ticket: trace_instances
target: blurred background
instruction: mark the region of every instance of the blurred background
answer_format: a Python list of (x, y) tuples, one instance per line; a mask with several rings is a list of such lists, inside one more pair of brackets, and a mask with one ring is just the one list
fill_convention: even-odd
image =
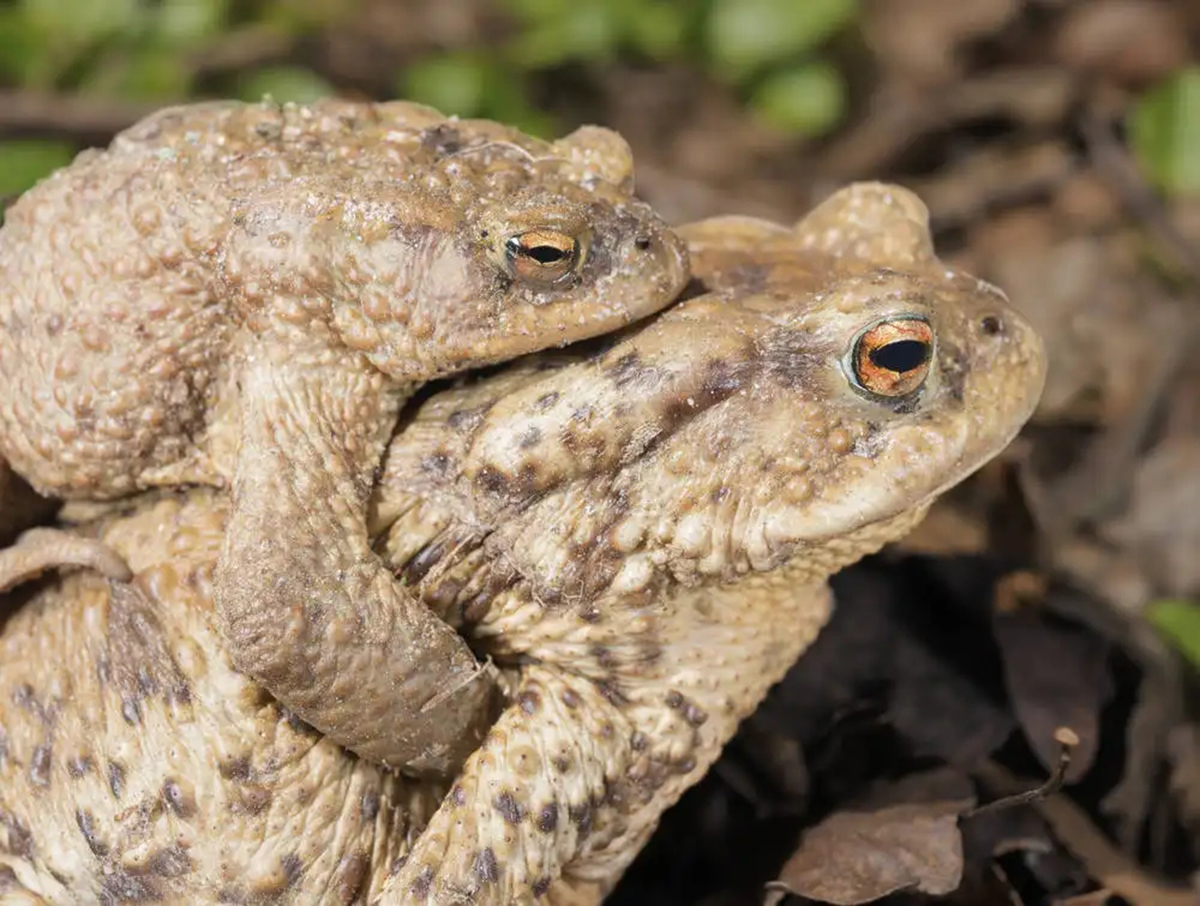
[[(214, 96), (301, 102), (334, 93), (358, 99), (408, 97), (456, 114), (500, 119), (548, 137), (590, 121), (620, 129), (636, 151), (639, 192), (674, 222), (734, 212), (791, 222), (832, 189), (854, 179), (892, 179), (917, 190), (930, 206), (938, 249), (948, 261), (1004, 287), (1044, 334), (1052, 362), (1046, 393), (1034, 421), (1008, 452), (943, 503), (910, 540), (838, 579), (839, 613), (831, 627), (740, 735), (714, 773), (675, 810), (615, 896), (615, 904), (760, 904), (764, 883), (781, 877), (794, 902), (1195, 905), (1200, 828), (1200, 356), (1200, 4), (1194, 0), (226, 0), (0, 0), (0, 198), (11, 199), (86, 146), (101, 144), (158, 106)], [(970, 803), (1026, 789), (1056, 772), (1066, 790), (965, 819)]]

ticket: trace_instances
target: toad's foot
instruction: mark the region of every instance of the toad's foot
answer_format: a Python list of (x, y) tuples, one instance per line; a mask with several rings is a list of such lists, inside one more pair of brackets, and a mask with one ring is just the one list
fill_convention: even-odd
[(517, 903), (596, 903), (611, 889), (652, 832), (664, 810), (703, 775), (742, 720), (815, 637), (830, 614), (831, 594), (808, 563), (737, 585), (680, 590), (653, 618), (629, 610), (606, 623), (603, 644), (619, 661), (624, 648), (653, 640), (662, 652), (652, 666), (633, 658), (599, 681), (596, 667), (573, 641), (569, 623), (580, 620), (572, 611), (560, 613), (562, 645), (550, 642), (531, 653), (546, 660), (522, 669), (522, 682), (514, 701), (477, 751), (397, 874), (389, 879), (378, 903), (511, 906)]
[(218, 613), (235, 664), (264, 685), (283, 704), (313, 726), (361, 756), (412, 773), (450, 773), (478, 744), (490, 717), (494, 683), (459, 636), (395, 579), (370, 548), (365, 515), (374, 472), (396, 419), (403, 393), (371, 369), (316, 354), (311, 358), (262, 355), (249, 364), (242, 380), (241, 444), (233, 484), (233, 507), (216, 576), (215, 595)]
[(132, 576), (129, 566), (117, 552), (101, 541), (80, 537), (54, 528), (35, 528), (24, 532), (13, 546), (0, 551), (0, 592), (6, 591), (51, 569), (66, 567), (77, 567), (93, 569), (110, 579), (126, 583)]

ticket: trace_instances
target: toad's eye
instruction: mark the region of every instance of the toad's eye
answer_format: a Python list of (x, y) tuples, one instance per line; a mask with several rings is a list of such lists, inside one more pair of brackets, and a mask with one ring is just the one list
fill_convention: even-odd
[(933, 332), (928, 322), (921, 318), (908, 316), (878, 323), (861, 332), (853, 348), (851, 360), (854, 381), (862, 391), (879, 397), (896, 398), (907, 396), (920, 388), (928, 374), (934, 346)]
[(542, 229), (529, 231), (509, 237), (505, 245), (505, 260), (511, 275), (517, 279), (545, 285), (555, 284), (572, 274), (580, 262), (581, 250), (579, 241), (575, 237), (555, 231)]

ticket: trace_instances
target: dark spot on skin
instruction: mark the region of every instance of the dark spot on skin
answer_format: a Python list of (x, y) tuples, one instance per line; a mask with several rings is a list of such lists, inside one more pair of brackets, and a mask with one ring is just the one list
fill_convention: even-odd
[(616, 361), (603, 370), (606, 375), (618, 388), (623, 388), (637, 382), (653, 370), (645, 367), (638, 352), (634, 350), (621, 355)]
[(458, 807), (465, 805), (467, 800), (465, 791), (461, 785), (456, 784), (453, 788), (449, 797), (451, 802)]
[(979, 325), (980, 329), (985, 335), (994, 336), (1004, 333), (1005, 327), (1003, 320), (999, 316), (989, 315), (982, 318)]
[(301, 878), (303, 871), (303, 863), (299, 855), (293, 853), (285, 856), (281, 859), (281, 868), (288, 887), (292, 887)]
[(50, 782), (50, 772), (52, 753), (52, 746), (48, 743), (44, 743), (37, 746), (33, 751), (29, 769), (30, 782), (36, 786), (43, 787), (48, 787)]
[(155, 612), (151, 592), (137, 583), (116, 583), (110, 589), (107, 629), (108, 651), (97, 661), (103, 682), (114, 684), (122, 697), (124, 717), (129, 721), (129, 712), (124, 708), (127, 701), (139, 702), (150, 695), (160, 695), (167, 704), (187, 703), (191, 701), (191, 694), (187, 679), (174, 660), (166, 634)]
[(536, 427), (528, 427), (520, 436), (518, 440), (518, 447), (523, 450), (531, 448), (537, 445), (542, 439), (542, 431)]
[(743, 388), (751, 374), (751, 365), (747, 361), (714, 359), (707, 363), (701, 391), (701, 395), (705, 402), (710, 405), (725, 399)]
[(33, 857), (33, 842), (32, 835), (28, 827), (16, 816), (4, 809), (0, 808), (0, 824), (4, 824), (8, 829), (8, 852), (20, 858), (28, 859)]
[(542, 877), (534, 882), (531, 889), (535, 897), (540, 897), (545, 895), (550, 888), (552, 881), (550, 877)]
[(168, 878), (184, 876), (193, 870), (192, 860), (183, 845), (177, 843), (158, 850), (149, 857), (146, 864), (146, 872)]
[(612, 650), (602, 645), (594, 645), (591, 649), (591, 655), (600, 667), (607, 670), (613, 670), (618, 666), (619, 662)]
[(537, 399), (535, 405), (538, 410), (544, 412), (554, 405), (560, 399), (560, 393), (553, 391), (544, 394)]
[(348, 856), (343, 857), (338, 866), (335, 888), (338, 898), (338, 902), (347, 906), (357, 900), (367, 876), (370, 864), (369, 858), (363, 852), (357, 852)]
[(137, 726), (141, 721), (141, 715), (139, 703), (134, 699), (126, 697), (123, 701), (121, 710), (123, 719), (131, 726)]
[(536, 824), (537, 828), (540, 832), (549, 834), (556, 829), (558, 820), (558, 808), (556, 803), (552, 802), (542, 807), (538, 814)]
[[(437, 580), (435, 585), (423, 589), (422, 596), (430, 607), (437, 612), (446, 612), (453, 606), (466, 583), (463, 579), (453, 576), (444, 576)], [(463, 553), (464, 547), (458, 547), (458, 553)]]
[(737, 285), (739, 293), (752, 294), (759, 294), (766, 288), (772, 268), (769, 264), (751, 263), (747, 262), (736, 266), (730, 270), (728, 278), (729, 282)]
[(251, 762), (248, 755), (230, 756), (221, 761), (218, 767), (220, 775), (227, 780), (242, 782), (248, 780), (251, 774)]
[(601, 680), (593, 683), (602, 696), (611, 704), (617, 707), (621, 707), (629, 703), (629, 699), (622, 691), (615, 682), (607, 680)]
[(157, 885), (147, 878), (135, 876), (124, 869), (117, 868), (105, 874), (100, 893), (100, 903), (104, 906), (115, 906), (115, 904), (133, 902), (157, 902), (163, 898)]
[(428, 573), (445, 555), (445, 550), (443, 545), (435, 541), (426, 545), (416, 552), (404, 567), (401, 574), (408, 584), (414, 585), (419, 583)]
[(68, 759), (66, 765), (69, 776), (75, 779), (83, 777), (91, 770), (93, 763), (89, 756), (82, 754), (78, 754)]
[(518, 697), (518, 703), (522, 711), (530, 716), (538, 712), (541, 706), (541, 697), (537, 692), (530, 690), (525, 690), (520, 693)]
[(483, 466), (476, 477), (476, 485), (486, 493), (497, 495), (505, 494), (510, 480), (501, 471), (491, 466)]
[(288, 725), (293, 731), (305, 736), (314, 738), (318, 738), (322, 735), (318, 731), (291, 711), (286, 709), (281, 709)]
[(631, 734), (630, 741), (630, 746), (633, 751), (643, 751), (647, 748), (649, 741), (647, 736), (642, 731), (635, 731)]
[(577, 693), (570, 689), (566, 689), (561, 694), (561, 700), (564, 706), (570, 709), (574, 709), (578, 707), (579, 703), (579, 699)]
[(0, 866), (0, 893), (10, 893), (24, 890), (24, 887), (18, 882), (14, 871), (7, 866)]
[(723, 485), (713, 489), (713, 490), (710, 494), (710, 500), (714, 503), (720, 503), (726, 499), (729, 495), (731, 493), (729, 487)]
[(109, 760), (107, 768), (107, 777), (110, 790), (115, 798), (119, 799), (122, 795), (124, 791), (126, 782), (126, 770), (124, 766), (118, 762)]
[(260, 784), (247, 784), (240, 787), (238, 791), (238, 801), (240, 808), (245, 814), (254, 815), (260, 814), (268, 808), (273, 798), (272, 792), (266, 787)]
[(594, 604), (587, 604), (579, 608), (578, 613), (579, 618), (585, 622), (593, 625), (599, 623), (601, 619), (601, 614)]
[(77, 808), (75, 814), (76, 822), (92, 854), (100, 859), (109, 852), (109, 847), (98, 839), (95, 828), (94, 816), (89, 810)]
[(447, 426), (457, 432), (466, 432), (476, 427), (486, 414), (491, 405), (468, 409), (456, 410), (447, 417)]
[(552, 764), (559, 773), (567, 773), (571, 767), (571, 762), (566, 756), (561, 755), (553, 757)]
[(12, 693), (12, 700), (15, 705), (27, 710), (32, 710), (35, 699), (33, 689), (31, 685), (27, 683), (22, 683), (15, 688)]
[(482, 883), (496, 883), (499, 879), (500, 874), (498, 864), (494, 852), (491, 847), (485, 847), (476, 854), (473, 866), (473, 873)]
[(476, 624), (485, 617), (494, 598), (490, 591), (483, 591), (474, 596), (462, 606), (461, 611), (462, 622), (468, 627)]
[(673, 710), (677, 710), (682, 707), (684, 700), (682, 694), (675, 690), (670, 690), (665, 697), (665, 703), (667, 707)]
[[(953, 401), (961, 403), (963, 399), (966, 374), (969, 364), (968, 356), (958, 347), (946, 344), (942, 346), (943, 361), (949, 361), (949, 366), (942, 369), (942, 373), (945, 386)], [(914, 410), (919, 399), (919, 393), (903, 401), (911, 405), (905, 410), (896, 409), (897, 412)]]
[(509, 791), (504, 791), (497, 796), (493, 804), (504, 820), (510, 825), (517, 826), (525, 819), (525, 809), (520, 805)]
[(581, 835), (587, 835), (591, 829), (593, 817), (593, 808), (591, 802), (585, 802), (577, 806), (573, 805), (568, 807), (568, 818), (577, 828)]
[(445, 475), (449, 470), (452, 460), (450, 456), (444, 452), (440, 451), (422, 459), (420, 465), (421, 470), (427, 473), (438, 475)]
[(429, 866), (425, 866), (411, 885), (412, 892), (417, 896), (423, 898), (427, 896), (430, 892), (435, 875), (434, 869)]
[(684, 709), (683, 714), (686, 721), (693, 726), (699, 726), (706, 722), (708, 718), (708, 714), (703, 710), (693, 703), (688, 703)]
[(424, 130), (421, 136), (421, 145), (439, 159), (456, 153), (463, 149), (464, 142), (458, 129), (450, 125), (443, 123)]
[(177, 782), (169, 779), (164, 784), (161, 790), (161, 798), (168, 808), (177, 816), (186, 818), (195, 813), (195, 804), (191, 796), (185, 793)]
[(360, 813), (364, 822), (373, 822), (379, 813), (380, 799), (379, 795), (376, 791), (372, 790), (364, 793), (360, 801)]
[(805, 332), (782, 327), (773, 329), (761, 340), (759, 345), (762, 367), (767, 374), (784, 387), (798, 389), (812, 382), (814, 372), (832, 353), (828, 349), (815, 347), (811, 335)]

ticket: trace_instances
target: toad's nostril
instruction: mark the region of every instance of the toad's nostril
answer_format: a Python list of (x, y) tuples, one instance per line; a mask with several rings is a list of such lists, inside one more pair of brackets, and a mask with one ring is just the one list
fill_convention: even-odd
[(992, 336), (998, 335), (1004, 332), (1005, 328), (1004, 322), (999, 316), (989, 315), (982, 318), (979, 325), (984, 334)]
[(649, 236), (640, 235), (634, 238), (634, 245), (638, 250), (643, 251), (650, 249), (652, 242)]

